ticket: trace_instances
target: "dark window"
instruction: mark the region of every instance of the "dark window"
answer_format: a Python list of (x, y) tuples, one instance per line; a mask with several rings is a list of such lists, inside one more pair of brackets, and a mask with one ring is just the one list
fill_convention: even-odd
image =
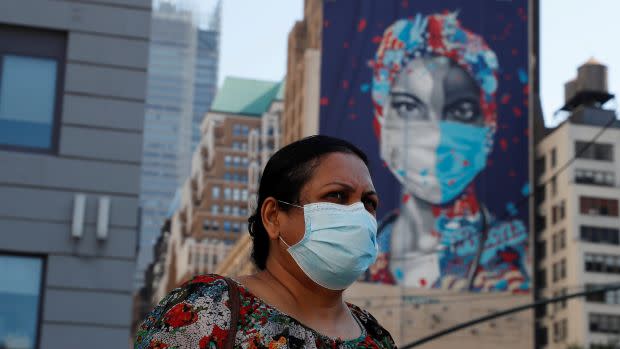
[(580, 226), (580, 232), (581, 240), (594, 243), (602, 243), (616, 245), (620, 245), (620, 230), (615, 228), (611, 228), (588, 226)]
[[(589, 294), (586, 298), (587, 302), (599, 303), (603, 303), (613, 305), (620, 305), (620, 290), (613, 290), (615, 291), (600, 292)], [(585, 289), (589, 290), (599, 289), (606, 285), (604, 285), (587, 284)]]
[(37, 342), (39, 323), (39, 313), (41, 298), (41, 288), (44, 262), (42, 258), (8, 255), (0, 255), (0, 325), (0, 348), (37, 348)]
[(55, 152), (57, 148), (64, 80), (66, 48), (66, 33), (13, 26), (0, 25), (0, 147), (17, 150), (48, 152)]
[(537, 242), (537, 258), (542, 259), (544, 259), (546, 256), (546, 241), (542, 240), (544, 241), (541, 241)]
[(557, 152), (555, 148), (554, 147), (551, 151), (550, 161), (551, 163), (550, 165), (552, 169), (555, 168), (555, 167), (557, 163)]
[(575, 145), (576, 158), (586, 159), (608, 161), (613, 161), (613, 144), (596, 143), (592, 143), (583, 141), (577, 141)]
[(607, 255), (601, 254), (594, 254), (586, 253), (584, 258), (585, 270), (591, 272), (603, 273), (620, 274), (620, 256)]
[(585, 197), (581, 196), (580, 199), (580, 211), (582, 214), (593, 215), (611, 216), (616, 217), (618, 216), (618, 200), (614, 199), (607, 199), (591, 197)]
[(602, 314), (591, 313), (589, 316), (589, 328), (591, 332), (608, 333), (612, 334), (616, 334), (620, 333), (620, 315)]
[(581, 184), (588, 184), (604, 186), (615, 186), (615, 172), (611, 171), (589, 170), (583, 169), (575, 169), (575, 182)]
[(557, 180), (556, 176), (553, 176), (550, 181), (550, 197), (555, 197), (557, 193)]

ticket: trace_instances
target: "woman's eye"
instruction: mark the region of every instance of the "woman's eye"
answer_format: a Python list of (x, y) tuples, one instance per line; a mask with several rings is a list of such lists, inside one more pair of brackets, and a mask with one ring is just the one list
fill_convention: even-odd
[(343, 201), (345, 198), (345, 197), (344, 193), (340, 192), (331, 192), (326, 195), (327, 198), (332, 199), (339, 201)]
[(426, 114), (424, 106), (420, 102), (413, 98), (409, 97), (406, 98), (402, 96), (395, 96), (391, 103), (391, 108), (395, 110), (399, 117), (406, 120), (423, 120), (426, 118)]
[(469, 101), (463, 101), (452, 105), (446, 109), (445, 114), (445, 118), (448, 120), (452, 120), (464, 122), (471, 122), (478, 118), (480, 114), (479, 108), (477, 104), (473, 102)]
[(376, 211), (377, 207), (377, 203), (375, 200), (369, 199), (367, 199), (362, 201), (367, 211), (371, 212), (369, 213), (373, 213)]

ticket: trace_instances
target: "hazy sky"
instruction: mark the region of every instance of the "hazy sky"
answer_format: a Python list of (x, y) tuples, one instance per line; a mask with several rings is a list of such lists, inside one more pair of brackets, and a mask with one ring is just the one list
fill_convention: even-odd
[[(592, 56), (609, 66), (609, 86), (611, 93), (620, 92), (620, 46), (617, 42), (617, 38), (620, 33), (620, 20), (618, 16), (620, 9), (620, 0), (541, 0), (541, 97), (547, 125), (556, 125), (560, 120), (553, 118), (553, 112), (563, 104), (563, 83), (576, 76), (576, 68)], [(222, 42), (220, 61), (220, 85), (226, 75), (271, 80), (280, 80), (285, 76), (286, 67), (287, 36), (295, 21), (303, 17), (303, 0), (223, 0)]]

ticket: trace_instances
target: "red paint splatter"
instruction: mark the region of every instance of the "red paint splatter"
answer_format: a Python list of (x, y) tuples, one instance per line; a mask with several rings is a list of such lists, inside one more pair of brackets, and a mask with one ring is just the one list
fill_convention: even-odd
[(504, 74), (504, 78), (507, 82), (508, 81), (512, 80), (512, 78), (511, 74)]
[(320, 101), (320, 105), (322, 106), (326, 106), (329, 105), (329, 98), (327, 97), (321, 97)]
[(410, 200), (411, 196), (410, 194), (404, 194), (402, 198), (402, 203), (406, 203)]
[(356, 120), (358, 118), (357, 114), (353, 113), (352, 112), (349, 116), (350, 119), (352, 120)]
[(349, 48), (349, 42), (347, 41), (346, 40), (343, 44), (343, 48)]
[(512, 51), (511, 50), (513, 56), (519, 55), (518, 54), (518, 50), (515, 48), (513, 48)]
[(423, 287), (425, 287), (427, 284), (427, 280), (425, 278), (421, 278), (419, 281), (420, 285)]
[(529, 85), (527, 84), (525, 85), (524, 85), (523, 89), (523, 93), (527, 95), (529, 94)]
[(349, 81), (347, 80), (343, 80), (342, 83), (342, 88), (344, 89), (348, 89), (349, 87)]
[(403, 0), (401, 4), (402, 7), (404, 8), (408, 8), (409, 4), (408, 0)]
[(350, 98), (348, 101), (348, 105), (351, 107), (355, 105), (355, 100), (354, 98)]
[(366, 19), (360, 19), (358, 23), (357, 30), (358, 32), (362, 32), (366, 27), (367, 26), (367, 22)]
[(516, 173), (514, 170), (510, 170), (509, 175), (511, 177), (516, 177), (517, 174)]
[(513, 114), (516, 116), (514, 117), (520, 118), (522, 116), (522, 112), (520, 108), (516, 106), (514, 107), (513, 108)]
[(324, 28), (325, 28), (329, 27), (330, 23), (329, 20), (325, 19), (323, 24)]
[(464, 160), (463, 162), (463, 166), (468, 167), (470, 164), (468, 160)]
[(376, 136), (379, 141), (381, 138), (381, 126), (377, 118), (374, 118), (373, 121), (373, 129)]
[(501, 102), (503, 104), (507, 104), (510, 100), (511, 97), (510, 94), (506, 93), (502, 95), (500, 103)]
[(455, 181), (456, 180), (452, 179), (448, 181), (448, 185), (450, 186), (454, 185)]
[(507, 150), (508, 144), (507, 140), (503, 138), (501, 138), (499, 143), (502, 150), (505, 151)]
[(380, 36), (374, 36), (371, 41), (373, 41), (371, 42), (377, 44), (381, 43), (382, 39), (382, 37)]

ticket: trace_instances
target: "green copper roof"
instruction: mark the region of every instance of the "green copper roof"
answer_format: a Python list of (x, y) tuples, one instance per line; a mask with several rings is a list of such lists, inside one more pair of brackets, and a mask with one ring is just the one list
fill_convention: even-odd
[(279, 84), (279, 88), (277, 93), (275, 99), (279, 101), (283, 101), (284, 99), (285, 87), (286, 83), (284, 82), (286, 81), (285, 79)]
[(231, 77), (227, 77), (215, 97), (210, 110), (214, 112), (223, 112), (227, 113), (260, 116), (267, 111), (272, 102), (276, 99), (280, 89), (281, 83), (277, 82)]

